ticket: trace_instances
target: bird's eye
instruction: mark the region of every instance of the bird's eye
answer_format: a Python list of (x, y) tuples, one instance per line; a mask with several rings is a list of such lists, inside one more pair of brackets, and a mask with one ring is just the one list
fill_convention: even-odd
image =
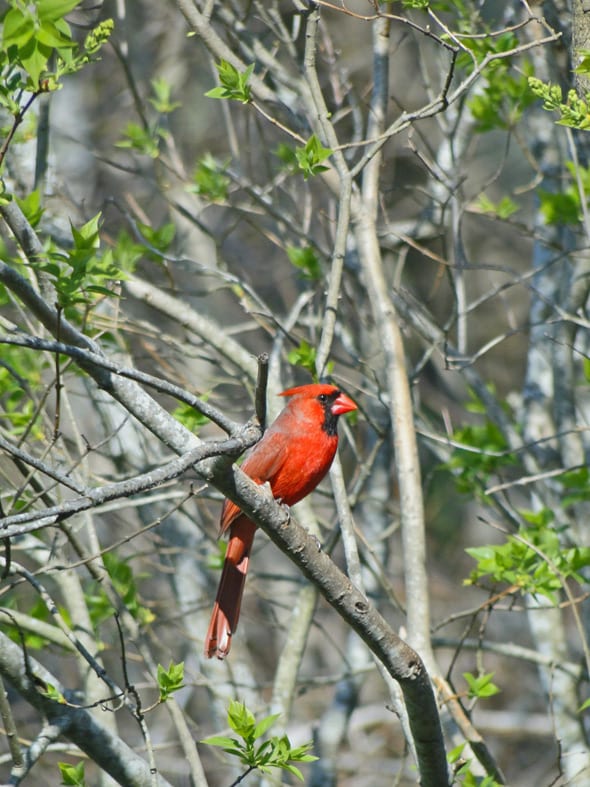
[(323, 394), (318, 395), (318, 401), (323, 404), (326, 404), (328, 401), (328, 395), (323, 393)]

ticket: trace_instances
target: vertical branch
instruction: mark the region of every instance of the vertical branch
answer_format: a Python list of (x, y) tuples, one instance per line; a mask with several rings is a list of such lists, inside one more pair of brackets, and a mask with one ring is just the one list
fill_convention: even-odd
[(19, 741), (18, 732), (10, 704), (8, 700), (8, 695), (4, 685), (4, 682), (0, 676), (0, 716), (8, 743), (12, 763), (11, 778), (18, 778), (19, 774), (25, 772), (25, 765), (24, 758)]
[[(590, 13), (585, 0), (573, 0), (571, 4), (572, 20), (572, 51), (570, 55), (570, 60), (574, 70), (584, 58), (584, 52), (590, 48)], [(574, 73), (574, 85), (581, 97), (585, 97), (590, 91), (590, 75), (586, 73)]]
[(352, 189), (352, 182), (349, 174), (341, 174), (338, 207), (338, 216), (333, 253), (330, 269), (328, 290), (326, 296), (321, 337), (317, 350), (316, 359), (316, 369), (319, 379), (323, 376), (328, 360), (333, 340), (339, 304), (346, 246), (350, 223), (350, 208)]
[[(59, 352), (56, 351), (54, 355), (55, 377), (55, 406), (54, 429), (53, 436), (55, 441), (59, 438), (60, 432), (61, 408), (61, 394), (62, 388), (60, 363)], [(57, 343), (61, 341), (61, 328), (62, 308), (60, 304), (56, 302), (55, 306), (57, 315), (56, 334)]]
[(316, 371), (320, 379), (324, 375), (333, 340), (340, 296), (342, 277), (350, 220), (350, 205), (352, 190), (352, 179), (345, 159), (339, 147), (339, 142), (328, 111), (319, 80), (316, 67), (316, 54), (317, 40), (320, 18), (320, 10), (317, 6), (309, 13), (306, 29), (304, 64), (304, 70), (310, 93), (314, 114), (318, 120), (323, 138), (334, 151), (331, 158), (339, 177), (338, 216), (333, 249), (321, 336), (316, 356)]
[(37, 146), (35, 164), (34, 187), (42, 192), (44, 189), (47, 175), (49, 152), (50, 126), (50, 107), (51, 93), (41, 98), (38, 107), (39, 113), (37, 135)]
[[(380, 328), (380, 334), (386, 359), (386, 384), (393, 426), (393, 438), (399, 487), (407, 605), (407, 618), (411, 644), (421, 653), (428, 669), (434, 664), (430, 641), (430, 625), (423, 500), (411, 395), (405, 361), (405, 353), (396, 310), (388, 294), (388, 285), (383, 267), (376, 225), (379, 187), (379, 171), (382, 157), (379, 151), (368, 163), (363, 173), (362, 197), (353, 203), (353, 216), (359, 253), (375, 321)], [(385, 65), (388, 61), (388, 20), (380, 19), (375, 24), (375, 50), (376, 74), (381, 74), (381, 81), (376, 80), (371, 106), (371, 123), (368, 134), (375, 137), (384, 127), (388, 91)]]
[(257, 357), (258, 365), (258, 373), (255, 392), (255, 411), (262, 430), (265, 430), (267, 417), (267, 403), (266, 401), (267, 393), (269, 362), (269, 357), (268, 353), (262, 353)]

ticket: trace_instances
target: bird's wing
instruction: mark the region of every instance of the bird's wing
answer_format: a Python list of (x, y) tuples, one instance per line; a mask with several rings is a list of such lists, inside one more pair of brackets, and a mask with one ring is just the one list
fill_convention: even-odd
[[(256, 445), (242, 464), (241, 469), (253, 480), (260, 485), (270, 481), (272, 488), (274, 480), (288, 457), (289, 437), (287, 433), (271, 428), (265, 434), (261, 441)], [(240, 513), (239, 507), (234, 503), (226, 499), (223, 505), (220, 522), (220, 534), (224, 533)]]

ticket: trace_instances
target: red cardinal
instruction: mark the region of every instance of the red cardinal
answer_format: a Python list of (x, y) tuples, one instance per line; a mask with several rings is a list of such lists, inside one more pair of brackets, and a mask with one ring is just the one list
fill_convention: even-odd
[[(330, 467), (338, 445), (337, 423), (339, 415), (357, 409), (355, 403), (332, 384), (311, 384), (286, 390), (280, 395), (292, 397), (260, 441), (254, 447), (240, 468), (258, 484), (269, 482), (275, 498), (288, 505), (293, 505), (309, 494), (323, 479)], [(215, 655), (221, 660), (230, 652), (231, 638), (237, 627), (241, 602), (256, 526), (234, 503), (226, 499), (221, 512), (220, 529), (221, 535), (229, 528), (230, 536), (223, 569), (205, 643), (205, 655), (210, 658)]]

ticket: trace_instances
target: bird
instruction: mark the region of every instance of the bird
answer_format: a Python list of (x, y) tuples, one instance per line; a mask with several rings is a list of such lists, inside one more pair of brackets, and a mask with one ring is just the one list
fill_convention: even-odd
[[(311, 493), (324, 477), (332, 464), (338, 445), (338, 419), (342, 414), (357, 410), (357, 405), (336, 386), (326, 383), (314, 383), (287, 389), (278, 395), (289, 398), (288, 402), (257, 444), (253, 447), (241, 466), (242, 471), (259, 485), (268, 483), (275, 499), (291, 507)], [(217, 593), (205, 641), (205, 656), (222, 660), (230, 653), (232, 637), (237, 628), (242, 598), (256, 526), (233, 502), (225, 498), (220, 517), (220, 536), (229, 530), (229, 540)]]

